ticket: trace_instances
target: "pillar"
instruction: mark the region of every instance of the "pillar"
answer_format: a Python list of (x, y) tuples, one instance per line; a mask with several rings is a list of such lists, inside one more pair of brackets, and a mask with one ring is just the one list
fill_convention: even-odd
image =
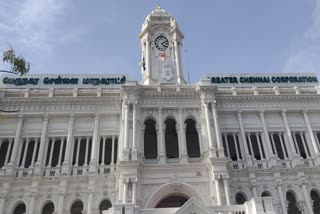
[(301, 159), (299, 155), (298, 155), (296, 150), (295, 147), (292, 135), (287, 119), (286, 111), (285, 110), (281, 112), (283, 121), (285, 126), (286, 132), (289, 142), (289, 148), (291, 151), (290, 153), (294, 156), (292, 157), (291, 157), (293, 161), (293, 166), (295, 166), (300, 159)]
[(111, 160), (111, 165), (114, 165), (114, 153), (116, 152), (115, 149), (115, 136), (112, 136), (112, 145)]
[(304, 118), (305, 122), (305, 123), (307, 127), (308, 132), (311, 139), (312, 146), (314, 150), (316, 156), (319, 155), (319, 150), (314, 134), (312, 130), (312, 128), (308, 117), (307, 110), (304, 110), (303, 113)]
[(12, 165), (10, 166), (14, 167), (15, 162), (18, 148), (20, 143), (20, 137), (22, 129), (23, 123), (23, 115), (19, 115), (18, 123), (15, 136), (14, 141), (13, 149), (12, 152), (9, 165)]
[(136, 140), (137, 124), (137, 103), (134, 103), (133, 106), (133, 134), (132, 145), (132, 149), (135, 150), (136, 150), (136, 142), (137, 138)]
[(129, 144), (128, 140), (129, 138), (128, 134), (129, 136), (129, 110), (130, 106), (129, 103), (125, 103), (124, 106), (125, 112), (124, 131), (124, 150), (128, 150), (129, 149), (128, 146), (129, 148), (128, 142)]
[(282, 186), (281, 182), (278, 182), (277, 184), (277, 188), (276, 186), (279, 196), (282, 209), (282, 213), (286, 214), (287, 212), (287, 205), (286, 201), (284, 197), (285, 197), (283, 193)]
[(87, 212), (87, 214), (92, 214), (92, 208), (93, 198), (93, 194), (91, 191), (88, 196)]
[(181, 107), (178, 109), (179, 115), (179, 136), (180, 134), (179, 139), (179, 148), (181, 148), (181, 150), (180, 154), (182, 159), (186, 159), (187, 158), (186, 145), (186, 136), (184, 130), (184, 125), (182, 112), (182, 108)]
[(127, 202), (127, 198), (128, 188), (128, 184), (127, 179), (123, 179), (123, 204), (126, 204)]
[(132, 160), (137, 160), (138, 156), (137, 158), (137, 103), (136, 100), (133, 104), (133, 125), (132, 130), (133, 128), (132, 141)]
[(27, 153), (30, 140), (31, 139), (27, 138), (25, 144), (25, 148), (23, 152), (25, 152), (23, 154), (23, 158), (22, 163), (20, 167), (21, 168), (25, 168), (25, 164), (26, 158)]
[(65, 194), (61, 193), (59, 194), (58, 207), (57, 214), (63, 214), (63, 209), (64, 195)]
[[(97, 156), (97, 151), (99, 140), (99, 131), (100, 115), (98, 114), (96, 114), (94, 120), (94, 130), (92, 142), (91, 154), (90, 165), (89, 171), (94, 172), (96, 171), (96, 167), (97, 159), (96, 159), (98, 155)], [(79, 153), (79, 151), (76, 152)], [(87, 145), (88, 147), (88, 144)]]
[(313, 212), (312, 204), (311, 203), (311, 199), (308, 192), (307, 188), (306, 184), (307, 186), (307, 182), (303, 179), (300, 184), (300, 185), (302, 189), (304, 198), (308, 212), (306, 212), (312, 214)]
[(246, 139), (246, 135), (243, 124), (241, 112), (242, 111), (238, 111), (237, 114), (238, 121), (239, 125), (240, 131), (242, 142), (242, 143), (244, 150), (244, 154), (245, 158), (243, 159), (245, 159), (248, 166), (253, 166), (252, 158), (250, 154), (249, 153), (248, 144)]
[(137, 178), (133, 178), (135, 179), (132, 179), (132, 203), (135, 204), (136, 204), (136, 200), (137, 190)]
[(36, 194), (35, 196), (34, 192), (31, 196), (31, 197), (29, 205), (28, 214), (34, 214), (34, 207)]
[(215, 181), (216, 195), (217, 201), (217, 205), (220, 206), (221, 206), (221, 194), (220, 185), (219, 178), (216, 178)]
[(159, 149), (160, 147), (159, 153), (160, 161), (164, 162), (166, 157), (165, 153), (165, 149), (164, 134), (163, 126), (162, 115), (162, 108), (159, 108), (158, 111), (158, 121), (159, 133), (158, 131), (159, 137)]
[(7, 194), (1, 194), (0, 197), (0, 214), (4, 214), (5, 209), (6, 195)]
[(177, 83), (180, 84), (181, 84), (183, 80), (181, 79), (183, 79), (181, 65), (180, 46), (179, 42), (176, 40), (174, 40), (174, 47), (176, 59), (176, 63), (177, 75)]
[(76, 115), (72, 114), (70, 116), (68, 130), (67, 141), (65, 153), (65, 156), (63, 164), (63, 173), (67, 173), (67, 172), (69, 169), (70, 155), (72, 147), (73, 141), (73, 132), (75, 116)]
[(41, 174), (40, 173), (41, 168), (40, 170), (42, 164), (42, 160), (44, 152), (44, 148), (46, 143), (46, 139), (48, 123), (48, 114), (44, 115), (42, 126), (40, 141), (38, 157), (37, 158), (36, 165), (35, 163), (36, 170), (35, 170), (37, 174)]
[(149, 78), (150, 77), (151, 69), (151, 60), (150, 53), (151, 55), (150, 51), (151, 53), (150, 48), (151, 50), (150, 46), (150, 42), (148, 38), (146, 41), (146, 66), (147, 74), (146, 78)]
[(225, 194), (226, 200), (227, 205), (231, 205), (230, 200), (230, 188), (229, 184), (228, 177), (224, 177), (223, 180)]
[(271, 167), (276, 165), (277, 158), (276, 157), (272, 152), (271, 141), (270, 143), (269, 133), (267, 129), (267, 127), (265, 119), (264, 111), (260, 111), (259, 114), (262, 125), (264, 137), (265, 141), (262, 142), (265, 142), (267, 144), (265, 148), (266, 154), (266, 159), (268, 160), (270, 168)]
[(218, 120), (218, 116), (216, 104), (216, 100), (214, 100), (212, 104), (212, 112), (214, 124), (215, 133), (217, 145), (218, 153), (219, 157), (224, 157), (224, 151), (222, 141), (222, 137), (220, 131), (219, 123)]
[[(204, 101), (205, 103), (203, 105), (205, 111), (205, 115), (207, 130), (208, 139), (209, 143), (209, 150), (213, 149), (214, 147), (212, 139), (211, 127), (210, 122), (208, 107), (209, 103), (205, 101)], [(212, 155), (216, 156), (215, 154)]]

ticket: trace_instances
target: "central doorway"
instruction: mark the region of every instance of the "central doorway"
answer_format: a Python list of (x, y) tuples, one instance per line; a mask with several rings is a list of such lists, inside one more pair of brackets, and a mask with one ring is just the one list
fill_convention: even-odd
[(184, 196), (178, 195), (172, 195), (164, 198), (156, 205), (156, 208), (167, 208), (180, 207), (189, 200), (189, 198)]

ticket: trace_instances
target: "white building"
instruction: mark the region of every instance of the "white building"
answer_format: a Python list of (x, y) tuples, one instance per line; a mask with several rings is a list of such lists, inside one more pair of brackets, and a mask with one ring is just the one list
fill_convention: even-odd
[(183, 36), (174, 18), (158, 6), (146, 19), (140, 34), (142, 54), (141, 61), (142, 82), (138, 83), (124, 75), (79, 75), (75, 74), (29, 75), (22, 77), (2, 75), (0, 89), (0, 214), (68, 214), (92, 214), (105, 213), (128, 214), (214, 213), (277, 214), (320, 214), (320, 86), (314, 74), (210, 74), (196, 84), (187, 84), (183, 76), (180, 48)]

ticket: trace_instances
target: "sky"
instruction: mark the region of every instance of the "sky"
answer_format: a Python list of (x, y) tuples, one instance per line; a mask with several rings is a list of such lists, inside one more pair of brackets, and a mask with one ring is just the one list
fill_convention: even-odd
[[(157, 2), (171, 15), (175, 18), (185, 36), (183, 42), (182, 55), (183, 70), (185, 77), (189, 77), (190, 82), (198, 82), (203, 75), (211, 73), (265, 73), (294, 72), (314, 72), (320, 78), (320, 0), (269, 0), (265, 1), (249, 0), (202, 0), (192, 1), (170, 0), (35, 0), (0, 0), (0, 53), (4, 52), (11, 45), (15, 51), (31, 63), (30, 73), (54, 73), (58, 74), (73, 73), (113, 73), (124, 73), (140, 82), (141, 78), (140, 69), (138, 65), (141, 57), (140, 42), (138, 36), (145, 18), (156, 6)], [(8, 65), (0, 62), (0, 70), (8, 69)]]

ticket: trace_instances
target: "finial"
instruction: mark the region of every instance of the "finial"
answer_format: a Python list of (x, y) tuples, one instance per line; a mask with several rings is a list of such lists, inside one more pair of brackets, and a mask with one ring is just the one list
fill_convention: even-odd
[(161, 9), (159, 2), (157, 2), (156, 9)]

